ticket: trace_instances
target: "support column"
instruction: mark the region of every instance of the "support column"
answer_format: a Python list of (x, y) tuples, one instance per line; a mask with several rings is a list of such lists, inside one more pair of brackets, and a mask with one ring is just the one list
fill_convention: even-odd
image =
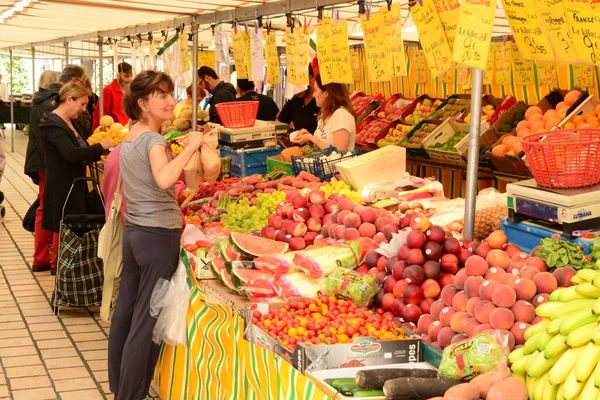
[(103, 101), (104, 100), (103, 89), (103, 38), (98, 36), (99, 56), (99, 110), (99, 114), (101, 119), (104, 115), (104, 110)]
[(36, 78), (35, 59), (35, 47), (32, 46), (31, 48), (32, 64), (32, 95), (35, 94), (36, 90)]
[(10, 110), (11, 132), (11, 153), (14, 153), (15, 126), (14, 119), (14, 92), (13, 69), (13, 53), (12, 48), (9, 52), (10, 72), (9, 76), (10, 82)]
[(195, 21), (195, 16), (191, 26), (192, 42), (192, 131), (196, 131), (198, 122), (198, 97), (197, 95), (198, 77), (198, 25)]

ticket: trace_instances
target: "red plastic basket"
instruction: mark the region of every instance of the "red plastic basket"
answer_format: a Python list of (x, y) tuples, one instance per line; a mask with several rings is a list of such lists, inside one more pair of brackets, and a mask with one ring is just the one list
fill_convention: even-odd
[(538, 185), (543, 187), (565, 189), (592, 186), (600, 183), (600, 129), (575, 129), (571, 130), (561, 130), (531, 134), (523, 137), (521, 141), (528, 165)]
[(254, 126), (258, 111), (259, 101), (237, 101), (235, 102), (229, 102), (217, 104), (216, 109), (222, 124), (226, 128), (245, 128)]

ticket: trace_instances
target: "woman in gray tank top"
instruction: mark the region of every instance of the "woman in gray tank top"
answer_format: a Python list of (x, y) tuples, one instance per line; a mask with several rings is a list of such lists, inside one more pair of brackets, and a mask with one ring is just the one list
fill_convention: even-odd
[(152, 332), (157, 320), (150, 315), (150, 298), (156, 282), (161, 278), (170, 280), (178, 265), (180, 242), (183, 224), (183, 216), (175, 197), (175, 185), (188, 161), (202, 143), (202, 133), (191, 132), (185, 149), (174, 159), (170, 159), (166, 140), (158, 133), (163, 122), (172, 118), (175, 105), (173, 80), (165, 73), (146, 71), (139, 74), (130, 84), (123, 101), (125, 111), (133, 124), (120, 149), (120, 168), (127, 203), (126, 222), (123, 239), (123, 271), (119, 295), (109, 335), (109, 383), (116, 400), (143, 400), (147, 395), (160, 349), (152, 340)]

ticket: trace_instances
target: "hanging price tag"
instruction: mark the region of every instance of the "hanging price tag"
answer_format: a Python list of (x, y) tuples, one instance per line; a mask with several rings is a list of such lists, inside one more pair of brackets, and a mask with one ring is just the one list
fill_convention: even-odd
[(320, 71), (323, 84), (335, 82), (338, 83), (352, 83), (352, 76), (348, 41), (347, 24), (347, 20), (339, 20), (335, 22), (331, 20), (323, 20), (317, 29), (318, 55)]
[(581, 63), (600, 65), (600, 7), (596, 7), (597, 0), (587, 1), (564, 0), (564, 4), (567, 22), (571, 32), (577, 60)]
[(550, 61), (546, 62), (542, 61), (536, 61), (537, 75), (537, 82), (539, 86), (549, 86), (553, 88), (558, 86), (558, 82), (556, 65), (556, 61)]
[(573, 67), (574, 80), (575, 86), (582, 88), (595, 88), (594, 81), (594, 67), (589, 65), (575, 64)]
[(471, 70), (467, 67), (458, 67), (457, 82), (458, 85), (467, 86), (470, 81), (469, 79)]
[(389, 81), (391, 77), (387, 74), (386, 53), (386, 42), (384, 32), (383, 19), (380, 12), (375, 14), (371, 14), (369, 18), (365, 16), (361, 16), (361, 21), (366, 57), (366, 61), (369, 80), (372, 82)]
[(427, 75), (427, 65), (425, 55), (423, 50), (415, 50), (413, 53), (413, 60), (415, 76), (415, 82), (418, 84), (424, 84), (428, 82)]
[(484, 71), (483, 82), (484, 85), (491, 85), (493, 82), (495, 67), (495, 55), (492, 48), (490, 48), (490, 51), (486, 65), (486, 67)]
[(403, 41), (402, 31), (401, 4), (393, 4), (388, 12), (387, 7), (381, 7), (381, 13), (383, 21), (386, 51), (386, 73), (390, 76), (406, 76), (407, 72), (406, 59)]
[(296, 64), (297, 84), (302, 85), (308, 85), (309, 83), (308, 71), (309, 57), (309, 42), (310, 36), (302, 29), (297, 29), (293, 32), (296, 38)]
[(297, 73), (296, 58), (297, 60), (296, 52), (296, 38), (292, 33), (290, 28), (287, 28), (286, 33), (286, 63), (287, 79), (290, 83), (294, 84), (298, 84), (297, 81), (298, 80)]
[(443, 73), (439, 76), (439, 82), (445, 84), (450, 84), (454, 82), (455, 72), (455, 68), (452, 68), (447, 71)]
[(452, 50), (453, 48), (460, 10), (460, 5), (458, 0), (434, 0), (434, 5), (438, 15), (442, 23), (450, 49)]
[(203, 66), (207, 66), (211, 68), (215, 68), (216, 62), (216, 56), (215, 52), (211, 51), (207, 51), (201, 50), (202, 51), (198, 51), (198, 65), (199, 67)]
[(228, 46), (226, 38), (226, 35), (223, 34), (221, 25), (217, 26), (219, 27), (215, 27), (214, 33), (215, 53), (215, 61), (222, 63), (228, 63)]
[(188, 31), (184, 29), (180, 34), (179, 38), (180, 60), (181, 64), (182, 72), (188, 72), (191, 68), (191, 62), (190, 51), (188, 47)]
[(274, 84), (281, 84), (281, 73), (280, 68), (279, 57), (276, 40), (276, 36), (274, 30), (265, 34), (265, 43), (264, 48), (267, 67), (267, 82)]
[(252, 72), (252, 58), (251, 41), (250, 34), (246, 31), (242, 32), (242, 36), (244, 43), (244, 55), (245, 63), (247, 70), (247, 74), (248, 78), (246, 79), (252, 80), (253, 75)]
[(562, 63), (569, 64), (576, 62), (576, 55), (572, 40), (571, 33), (567, 24), (566, 16), (564, 6), (562, 1), (552, 0), (535, 0), (536, 5), (544, 27), (554, 52), (556, 56), (556, 60)]
[(494, 54), (495, 62), (495, 84), (500, 85), (511, 85), (512, 71), (511, 60), (510, 47), (506, 48), (505, 43), (492, 43), (491, 50)]
[(351, 53), (352, 73), (353, 81), (358, 83), (361, 79), (361, 73), (360, 69), (361, 61), (359, 51), (355, 49), (351, 51)]
[(262, 28), (256, 29), (251, 27), (250, 31), (250, 42), (251, 48), (250, 48), (252, 71), (251, 80), (255, 82), (260, 82), (264, 81), (265, 59), (263, 42), (264, 38)]
[(533, 61), (524, 59), (521, 54), (517, 45), (513, 42), (514, 43), (510, 43), (513, 70), (515, 79), (515, 84), (521, 86), (535, 85), (535, 79), (534, 66)]
[(248, 79), (248, 70), (246, 66), (245, 57), (245, 42), (243, 34), (239, 29), (238, 32), (233, 34), (233, 52), (236, 70), (238, 79)]
[(455, 43), (453, 50), (453, 58), (455, 62), (484, 70), (487, 62), (494, 20), (495, 16), (496, 4), (495, 0), (464, 0), (461, 4), (458, 26), (457, 27)]
[(445, 32), (432, 0), (423, 0), (422, 6), (417, 3), (410, 9), (418, 32), (420, 41), (433, 79), (452, 67), (452, 53), (447, 40)]
[(526, 59), (532, 59), (544, 61), (549, 61), (555, 59), (551, 44), (547, 36), (541, 21), (536, 7), (535, 0), (502, 0), (507, 19), (512, 30), (514, 39), (517, 44), (522, 55)]

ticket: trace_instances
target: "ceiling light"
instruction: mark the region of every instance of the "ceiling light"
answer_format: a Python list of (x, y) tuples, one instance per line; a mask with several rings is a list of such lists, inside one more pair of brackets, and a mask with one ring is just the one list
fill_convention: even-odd
[(0, 24), (4, 23), (7, 19), (11, 18), (15, 13), (19, 13), (22, 12), (34, 2), (38, 0), (21, 0), (8, 10), (4, 12), (0, 15)]

